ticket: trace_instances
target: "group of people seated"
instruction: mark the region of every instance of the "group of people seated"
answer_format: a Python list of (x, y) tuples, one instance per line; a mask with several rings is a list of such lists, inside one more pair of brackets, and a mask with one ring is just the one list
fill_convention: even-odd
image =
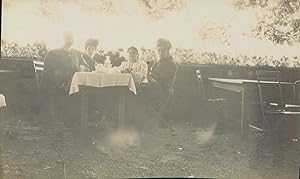
[[(75, 72), (84, 71), (95, 71), (95, 68), (98, 63), (104, 63), (103, 59), (99, 60), (99, 55), (96, 54), (99, 42), (95, 39), (88, 39), (85, 44), (85, 48), (84, 52), (80, 52), (80, 51), (72, 48), (73, 42), (73, 34), (67, 31), (64, 35), (64, 47), (49, 51), (44, 60), (45, 63), (43, 79), (42, 83), (46, 86), (48, 91), (57, 92), (67, 92), (72, 78)], [(157, 48), (158, 60), (149, 68), (147, 63), (139, 59), (139, 52), (137, 48), (133, 46), (129, 47), (127, 51), (128, 55), (128, 59), (123, 59), (118, 67), (119, 71), (123, 73), (131, 73), (136, 84), (145, 83), (159, 83), (164, 86), (167, 86), (173, 76), (175, 69), (175, 64), (172, 57), (169, 52), (171, 48), (171, 43), (167, 40), (163, 39), (159, 39), (156, 46)]]
[[(72, 78), (75, 72), (86, 71), (94, 71), (97, 64), (102, 62), (95, 56), (99, 43), (97, 39), (88, 39), (85, 44), (85, 48), (84, 52), (72, 48), (74, 38), (71, 32), (64, 32), (64, 47), (49, 51), (44, 60), (44, 70), (41, 85), (41, 89), (45, 95), (51, 98), (55, 96), (68, 96)], [(160, 99), (165, 98), (174, 91), (172, 88), (172, 80), (174, 76), (176, 67), (172, 57), (169, 52), (172, 46), (170, 41), (161, 38), (157, 40), (156, 48), (158, 57), (156, 62), (155, 62), (150, 66), (145, 62), (139, 59), (139, 50), (133, 46), (129, 47), (127, 51), (128, 55), (128, 58), (121, 62), (115, 67), (122, 73), (131, 73), (136, 85), (144, 83), (146, 87), (145, 89), (146, 93), (145, 98), (158, 98)]]

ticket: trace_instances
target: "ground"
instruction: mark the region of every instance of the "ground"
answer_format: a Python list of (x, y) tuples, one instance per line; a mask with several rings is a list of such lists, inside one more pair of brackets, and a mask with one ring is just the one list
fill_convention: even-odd
[(199, 116), (192, 119), (188, 116), (179, 120), (171, 121), (173, 129), (162, 127), (152, 115), (140, 114), (141, 118), (134, 120), (128, 119), (127, 124), (123, 129), (119, 129), (115, 120), (109, 119), (101, 122), (97, 119), (90, 121), (88, 137), (83, 136), (75, 122), (67, 125), (58, 120), (46, 120), (41, 117), (23, 113), (15, 113), (8, 110), (4, 123), (2, 150), (3, 178), (72, 178), (151, 177), (157, 177), (162, 176), (167, 177), (202, 177), (249, 178), (296, 179), (299, 175), (299, 156), (298, 141), (289, 140), (279, 145), (273, 136), (251, 132), (248, 141), (242, 140), (240, 136), (238, 122), (223, 126), (221, 131), (218, 123), (212, 119)]

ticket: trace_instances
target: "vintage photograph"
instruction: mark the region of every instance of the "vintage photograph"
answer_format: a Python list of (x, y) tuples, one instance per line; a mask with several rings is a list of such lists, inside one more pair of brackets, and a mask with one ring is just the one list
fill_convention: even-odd
[(300, 0), (3, 0), (1, 4), (1, 49), (0, 72), (0, 179), (34, 179), (44, 178), (63, 179), (148, 178), (220, 178), (243, 179), (296, 179), (300, 177)]

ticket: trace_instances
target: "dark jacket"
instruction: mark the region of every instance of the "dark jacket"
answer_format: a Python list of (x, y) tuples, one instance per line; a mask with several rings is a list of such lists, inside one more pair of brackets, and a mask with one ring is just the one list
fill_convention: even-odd
[(95, 71), (95, 67), (96, 61), (85, 53), (83, 53), (83, 57), (84, 59), (88, 65), (89, 71)]
[(159, 85), (164, 89), (166, 90), (169, 89), (174, 77), (176, 69), (176, 65), (174, 62), (172, 57), (170, 56), (166, 59), (162, 59), (154, 63), (150, 70), (148, 78), (150, 82), (152, 78), (153, 79), (156, 80)]
[(69, 52), (62, 48), (58, 48), (60, 49), (56, 49), (49, 51), (45, 58), (44, 63), (44, 68), (42, 80), (41, 85), (41, 89), (42, 91), (45, 95), (50, 94), (68, 94), (72, 78), (75, 72), (81, 71), (80, 70), (80, 65), (82, 65), (86, 66), (86, 63), (82, 56), (81, 52), (78, 51), (73, 49)]

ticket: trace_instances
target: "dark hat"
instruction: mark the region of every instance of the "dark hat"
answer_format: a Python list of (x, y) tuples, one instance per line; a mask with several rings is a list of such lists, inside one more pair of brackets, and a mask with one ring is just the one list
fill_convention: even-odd
[(88, 39), (85, 44), (85, 48), (88, 48), (86, 47), (91, 46), (97, 48), (97, 47), (99, 43), (100, 42), (96, 39)]
[(136, 47), (132, 46), (128, 48), (127, 52), (129, 52), (129, 50), (135, 50), (138, 54), (138, 49)]
[(168, 48), (166, 49), (171, 49), (172, 45), (170, 41), (162, 38), (159, 38), (157, 41), (157, 42), (156, 46), (159, 47)]

